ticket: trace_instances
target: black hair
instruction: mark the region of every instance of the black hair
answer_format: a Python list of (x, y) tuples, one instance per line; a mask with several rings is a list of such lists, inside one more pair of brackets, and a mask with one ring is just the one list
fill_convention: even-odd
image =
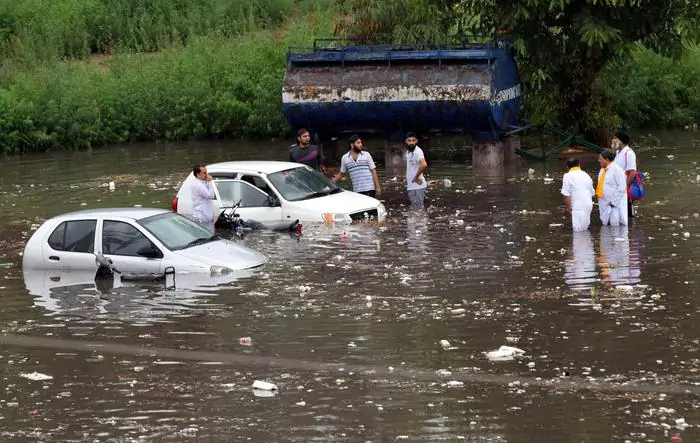
[(566, 163), (567, 169), (571, 169), (571, 168), (579, 166), (580, 164), (579, 160), (576, 158), (569, 158)]
[(604, 151), (599, 155), (602, 157), (607, 160), (612, 161), (610, 162), (614, 161), (615, 157), (615, 156), (612, 152), (608, 151)]
[(195, 164), (192, 169), (193, 171), (194, 176), (196, 176), (202, 171), (200, 170), (206, 167), (206, 165), (202, 164)]
[(615, 134), (615, 137), (619, 139), (624, 145), (628, 145), (630, 141), (630, 137), (622, 130), (618, 130)]

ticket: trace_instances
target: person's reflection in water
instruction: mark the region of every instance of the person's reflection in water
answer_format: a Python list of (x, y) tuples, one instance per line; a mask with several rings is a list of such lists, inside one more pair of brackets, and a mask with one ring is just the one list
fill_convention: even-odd
[(428, 237), (429, 219), (425, 209), (415, 209), (417, 210), (408, 211), (406, 215), (407, 231), (407, 239), (408, 245), (412, 252), (422, 253), (423, 254), (428, 253), (429, 238)]
[(640, 267), (639, 254), (630, 254), (630, 238), (627, 226), (621, 225), (619, 226), (602, 226), (600, 236), (600, 254), (599, 259), (602, 277), (602, 281), (605, 286), (612, 287), (619, 285), (632, 285), (640, 282)]
[(586, 230), (585, 231), (573, 232), (572, 249), (572, 255), (565, 263), (565, 281), (572, 290), (581, 290), (590, 289), (596, 280), (596, 262), (593, 242), (590, 231)]

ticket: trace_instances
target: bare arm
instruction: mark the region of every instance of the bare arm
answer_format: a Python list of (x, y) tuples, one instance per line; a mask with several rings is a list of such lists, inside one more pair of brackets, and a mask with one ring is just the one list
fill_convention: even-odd
[(417, 172), (415, 176), (412, 181), (418, 184), (422, 183), (418, 181), (420, 176), (428, 169), (428, 166), (426, 161), (423, 157), (419, 162), (419, 167)]
[(325, 159), (324, 150), (322, 146), (318, 146), (319, 164), (320, 168), (320, 172), (324, 174), (326, 173), (325, 163)]
[(569, 196), (564, 196), (563, 199), (568, 212), (571, 212), (572, 210), (571, 201), (572, 203), (571, 197)]
[(377, 196), (381, 196), (381, 188), (377, 173), (376, 168), (371, 170), (371, 172), (373, 180), (375, 187), (376, 194)]
[(332, 181), (335, 183), (336, 183), (341, 180), (344, 176), (345, 175), (343, 172), (339, 172), (333, 177)]
[(631, 184), (637, 171), (635, 170), (630, 170), (626, 171), (627, 176), (626, 177), (626, 182), (628, 188)]

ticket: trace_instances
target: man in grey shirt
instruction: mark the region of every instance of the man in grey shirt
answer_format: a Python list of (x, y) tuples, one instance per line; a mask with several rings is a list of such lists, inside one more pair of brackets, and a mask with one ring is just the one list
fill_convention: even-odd
[(311, 139), (309, 131), (303, 128), (297, 132), (297, 144), (291, 146), (290, 151), (290, 161), (304, 164), (325, 174), (324, 159), (322, 149), (315, 145), (311, 145)]

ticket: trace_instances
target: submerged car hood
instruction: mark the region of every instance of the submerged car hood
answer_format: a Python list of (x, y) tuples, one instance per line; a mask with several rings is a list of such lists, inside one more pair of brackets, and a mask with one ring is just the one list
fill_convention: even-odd
[(380, 201), (370, 196), (348, 191), (343, 191), (338, 193), (312, 199), (293, 202), (294, 204), (310, 210), (321, 210), (328, 213), (343, 213), (347, 214), (370, 209), (374, 209), (379, 206)]
[(221, 239), (174, 252), (178, 254), (210, 266), (214, 265), (221, 266), (225, 266), (233, 270), (240, 270), (258, 267), (267, 263), (267, 259), (262, 253), (241, 245), (229, 240)]

